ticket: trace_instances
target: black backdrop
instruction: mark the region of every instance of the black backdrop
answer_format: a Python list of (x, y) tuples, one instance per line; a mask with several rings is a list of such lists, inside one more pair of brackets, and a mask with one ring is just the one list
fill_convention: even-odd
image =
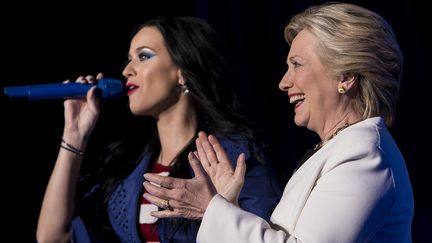
[[(0, 89), (4, 86), (58, 82), (82, 75), (104, 72), (106, 76), (120, 78), (129, 44), (130, 34), (135, 26), (148, 19), (160, 15), (187, 15), (205, 18), (218, 32), (226, 50), (225, 55), (231, 68), (231, 80), (249, 117), (265, 128), (280, 181), (285, 184), (302, 153), (319, 140), (315, 135), (303, 128), (297, 128), (293, 122), (293, 112), (285, 94), (279, 91), (277, 85), (285, 70), (285, 60), (288, 49), (283, 37), (283, 27), (292, 15), (311, 5), (323, 1), (283, 1), (269, 0), (252, 3), (245, 1), (211, 0), (186, 0), (112, 4), (104, 4), (98, 7), (75, 3), (41, 4), (10, 4), (0, 9), (1, 65)], [(0, 150), (3, 218), (2, 236), (21, 242), (33, 242), (37, 218), (44, 190), (57, 154), (63, 123), (63, 107), (61, 101), (36, 101), (32, 102), (6, 99), (1, 91), (0, 98), (0, 122), (2, 143)], [(414, 189), (416, 210), (413, 226), (414, 242), (430, 242), (432, 238), (428, 231), (432, 230), (431, 199), (427, 199), (430, 185), (428, 169), (431, 162), (427, 152), (431, 145), (430, 101), (428, 96), (431, 90), (430, 63), (431, 48), (427, 36), (432, 34), (427, 7), (423, 1), (353, 1), (384, 16), (393, 26), (405, 56), (405, 70), (396, 124), (390, 129), (405, 157)], [(113, 139), (120, 137), (130, 117), (125, 101), (103, 104), (101, 119), (89, 146), (97, 150)]]

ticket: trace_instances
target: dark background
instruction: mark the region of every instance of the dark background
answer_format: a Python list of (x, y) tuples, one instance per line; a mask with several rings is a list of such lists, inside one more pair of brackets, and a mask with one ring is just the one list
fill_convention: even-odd
[[(66, 79), (74, 80), (77, 76), (102, 72), (108, 77), (120, 78), (127, 54), (131, 32), (138, 24), (158, 15), (186, 15), (206, 18), (220, 36), (226, 50), (225, 55), (231, 68), (230, 77), (248, 116), (265, 129), (280, 181), (285, 184), (305, 150), (313, 146), (318, 140), (317, 136), (303, 128), (296, 127), (293, 122), (293, 108), (289, 104), (286, 94), (278, 90), (277, 85), (285, 70), (285, 61), (288, 51), (283, 35), (283, 27), (292, 15), (313, 4), (318, 4), (325, 1), (283, 1), (269, 0), (256, 2), (225, 0), (190, 0), (186, 1), (166, 1), (113, 4), (94, 5), (63, 2), (49, 5), (37, 4), (10, 3), (0, 8), (1, 58), (0, 89), (5, 86), (60, 82)], [(432, 221), (429, 171), (431, 160), (427, 153), (431, 146), (430, 99), (431, 83), (431, 48), (430, 43), (431, 29), (430, 12), (423, 1), (352, 1), (382, 15), (393, 26), (405, 57), (405, 70), (396, 122), (391, 131), (405, 157), (415, 194), (415, 215), (412, 229), (414, 242), (431, 242)], [(45, 187), (57, 154), (63, 126), (63, 106), (61, 101), (36, 101), (10, 100), (0, 93), (0, 122), (2, 143), (0, 147), (3, 233), (2, 238), (20, 242), (34, 242), (37, 219)], [(121, 135), (123, 130), (127, 128), (130, 117), (126, 101), (103, 103), (101, 117), (89, 147), (97, 150)]]

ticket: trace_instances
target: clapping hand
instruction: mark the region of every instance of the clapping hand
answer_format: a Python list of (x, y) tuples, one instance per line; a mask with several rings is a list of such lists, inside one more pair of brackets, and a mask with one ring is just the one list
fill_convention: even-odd
[(189, 162), (196, 176), (191, 179), (184, 179), (169, 177), (148, 173), (144, 175), (147, 181), (143, 184), (147, 192), (143, 195), (148, 201), (165, 210), (152, 212), (151, 215), (158, 218), (179, 217), (194, 219), (198, 219), (202, 217), (208, 205), (215, 194), (218, 193), (234, 204), (238, 205), (238, 197), (244, 182), (244, 177), (246, 169), (244, 153), (240, 155), (237, 160), (237, 166), (234, 172), (226, 153), (218, 141), (213, 135), (207, 136), (204, 132), (200, 132), (196, 142), (197, 148), (197, 152), (189, 153)]
[(197, 152), (202, 165), (209, 176), (217, 191), (221, 195), (233, 204), (238, 205), (238, 198), (244, 182), (244, 178), (246, 170), (245, 157), (243, 153), (238, 156), (235, 172), (225, 151), (215, 136), (211, 135), (207, 136), (204, 132), (200, 132), (199, 137), (196, 142)]

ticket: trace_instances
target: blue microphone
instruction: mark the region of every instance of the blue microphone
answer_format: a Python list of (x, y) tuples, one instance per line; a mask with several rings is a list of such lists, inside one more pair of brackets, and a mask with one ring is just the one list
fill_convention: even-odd
[(101, 99), (110, 99), (117, 98), (121, 97), (123, 89), (122, 81), (116, 79), (106, 78), (102, 79), (98, 80), (97, 84), (68, 83), (46, 84), (33, 85), (23, 86), (12, 86), (4, 88), (4, 92), (8, 97), (13, 98), (28, 98), (28, 100), (58, 99), (85, 97), (87, 92), (91, 87), (95, 86), (102, 91)]

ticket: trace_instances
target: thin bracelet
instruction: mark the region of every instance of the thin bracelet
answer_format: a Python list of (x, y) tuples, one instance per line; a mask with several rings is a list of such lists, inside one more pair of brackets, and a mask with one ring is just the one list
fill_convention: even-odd
[(77, 155), (82, 157), (84, 155), (84, 151), (81, 150), (68, 143), (63, 139), (61, 141), (60, 147), (69, 151)]
[(83, 156), (83, 152), (78, 152), (71, 149), (67, 147), (62, 144), (61, 143), (60, 147), (69, 151), (81, 157)]

